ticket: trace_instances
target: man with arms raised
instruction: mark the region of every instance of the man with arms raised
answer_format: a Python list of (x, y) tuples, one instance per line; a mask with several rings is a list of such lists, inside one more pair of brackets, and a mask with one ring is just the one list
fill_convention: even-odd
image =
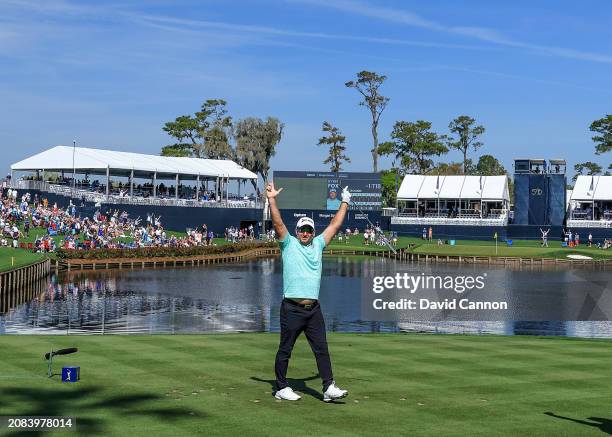
[(266, 188), (273, 225), (280, 242), (283, 265), (283, 298), (280, 313), (281, 339), (275, 362), (276, 381), (278, 390), (275, 394), (275, 398), (295, 401), (301, 398), (288, 385), (286, 377), (288, 364), (294, 344), (303, 331), (315, 356), (319, 374), (323, 382), (323, 401), (328, 402), (348, 396), (348, 392), (337, 387), (333, 379), (332, 368), (327, 344), (325, 323), (318, 299), (321, 277), (323, 249), (340, 229), (346, 215), (351, 196), (347, 186), (342, 192), (342, 203), (336, 214), (321, 235), (315, 237), (315, 223), (309, 216), (300, 218), (295, 229), (296, 237), (290, 235), (281, 218), (275, 199), (283, 189), (276, 190), (272, 182)]

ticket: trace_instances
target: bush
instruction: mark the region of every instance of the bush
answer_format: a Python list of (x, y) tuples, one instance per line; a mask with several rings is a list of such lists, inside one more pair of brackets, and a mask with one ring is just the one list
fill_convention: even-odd
[(173, 247), (152, 247), (113, 249), (91, 249), (87, 250), (59, 249), (56, 253), (58, 258), (63, 259), (100, 259), (123, 258), (144, 258), (167, 257), (189, 257), (205, 255), (222, 254), (229, 254), (251, 249), (268, 247), (270, 248), (277, 247), (277, 243), (267, 242), (243, 242), (218, 246)]

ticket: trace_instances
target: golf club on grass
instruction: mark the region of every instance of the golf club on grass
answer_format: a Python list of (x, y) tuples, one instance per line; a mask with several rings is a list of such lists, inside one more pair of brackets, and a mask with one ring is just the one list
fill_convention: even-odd
[(45, 353), (44, 358), (44, 359), (48, 361), (48, 370), (47, 374), (49, 378), (53, 376), (52, 369), (52, 365), (53, 357), (59, 355), (66, 355), (74, 353), (78, 351), (78, 349), (73, 347), (74, 348), (67, 348), (54, 351), (52, 350), (49, 352)]

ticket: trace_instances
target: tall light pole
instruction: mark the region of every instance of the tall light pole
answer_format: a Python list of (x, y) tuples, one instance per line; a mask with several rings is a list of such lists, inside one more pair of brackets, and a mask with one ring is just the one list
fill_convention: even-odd
[(75, 175), (76, 171), (75, 164), (76, 141), (77, 140), (73, 140), (73, 152), (72, 157), (73, 169), (72, 188), (72, 193), (71, 197), (74, 198), (75, 182), (76, 184)]

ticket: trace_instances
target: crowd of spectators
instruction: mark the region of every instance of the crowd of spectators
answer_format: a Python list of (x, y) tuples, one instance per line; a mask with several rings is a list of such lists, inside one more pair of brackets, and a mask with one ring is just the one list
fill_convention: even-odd
[[(188, 229), (186, 235), (178, 236), (166, 232), (159, 217), (149, 214), (144, 220), (139, 217), (131, 218), (126, 211), (115, 210), (104, 213), (97, 211), (90, 217), (78, 215), (76, 206), (72, 205), (61, 209), (56, 203), (50, 206), (46, 198), (41, 198), (36, 194), (25, 193), (18, 198), (18, 191), (9, 188), (0, 195), (0, 246), (11, 246), (15, 248), (25, 248), (38, 252), (52, 252), (61, 247), (67, 249), (123, 248), (151, 247), (185, 247), (214, 245), (214, 234), (204, 225), (195, 229)], [(34, 240), (29, 237), (31, 233), (35, 234)]]
[[(172, 184), (168, 186), (161, 182), (154, 186), (151, 182), (136, 183), (132, 187), (132, 194), (136, 197), (148, 198), (153, 196), (154, 191), (157, 198), (176, 198), (176, 186)], [(196, 192), (196, 187), (179, 183), (178, 188), (178, 199), (196, 199), (196, 194), (198, 194), (198, 200), (203, 201), (214, 202), (218, 200), (219, 194), (212, 190), (208, 189), (205, 182), (201, 182), (200, 192)], [(74, 184), (74, 188), (101, 194), (106, 194), (106, 185), (95, 179), (94, 180), (88, 179), (75, 179)], [(129, 181), (124, 182), (120, 181), (113, 181), (108, 192), (112, 195), (117, 195), (121, 197), (126, 197), (130, 196), (130, 185)], [(255, 201), (255, 194), (239, 195), (235, 193), (229, 193), (227, 196), (231, 200), (248, 201)], [(58, 176), (57, 180), (53, 180), (54, 184), (73, 187), (73, 181), (71, 177)], [(40, 176), (33, 175), (24, 177), (25, 180), (43, 180)], [(226, 196), (225, 192), (221, 198)]]
[(225, 240), (233, 243), (245, 241), (253, 241), (255, 238), (255, 231), (254, 227), (251, 223), (249, 226), (244, 228), (234, 227), (233, 226), (225, 229)]
[[(562, 231), (561, 239), (562, 245), (569, 247), (575, 247), (579, 246), (581, 242), (581, 238), (578, 232), (574, 232), (570, 229), (565, 229), (565, 227)], [(591, 233), (589, 232), (587, 246), (591, 247), (593, 242), (593, 238)]]
[[(186, 234), (180, 236), (166, 231), (160, 218), (150, 214), (143, 218), (131, 218), (126, 211), (114, 210), (103, 213), (98, 210), (91, 217), (79, 215), (76, 206), (71, 204), (67, 207), (61, 209), (56, 203), (50, 206), (47, 199), (26, 192), (19, 196), (18, 191), (9, 188), (0, 193), (0, 247), (26, 248), (38, 252), (53, 252), (59, 248), (74, 249), (158, 247), (186, 247), (214, 245), (214, 234), (205, 224), (194, 229), (187, 229)], [(612, 238), (595, 243), (590, 232), (586, 239), (570, 229), (563, 229), (561, 240), (564, 246), (576, 247), (582, 244), (607, 249), (612, 247)], [(229, 242), (253, 241), (256, 237), (255, 227), (251, 224), (245, 227), (228, 227), (225, 231), (225, 239)], [(384, 245), (387, 240), (379, 226), (368, 226), (363, 233), (363, 245)], [(360, 235), (359, 229), (349, 230), (337, 234), (337, 241), (347, 243)], [(272, 228), (260, 237), (267, 241), (276, 241), (276, 235)], [(423, 228), (422, 239), (431, 241), (433, 232), (431, 228)], [(397, 244), (397, 233), (388, 239), (393, 245)], [(33, 232), (34, 238), (29, 237)]]

